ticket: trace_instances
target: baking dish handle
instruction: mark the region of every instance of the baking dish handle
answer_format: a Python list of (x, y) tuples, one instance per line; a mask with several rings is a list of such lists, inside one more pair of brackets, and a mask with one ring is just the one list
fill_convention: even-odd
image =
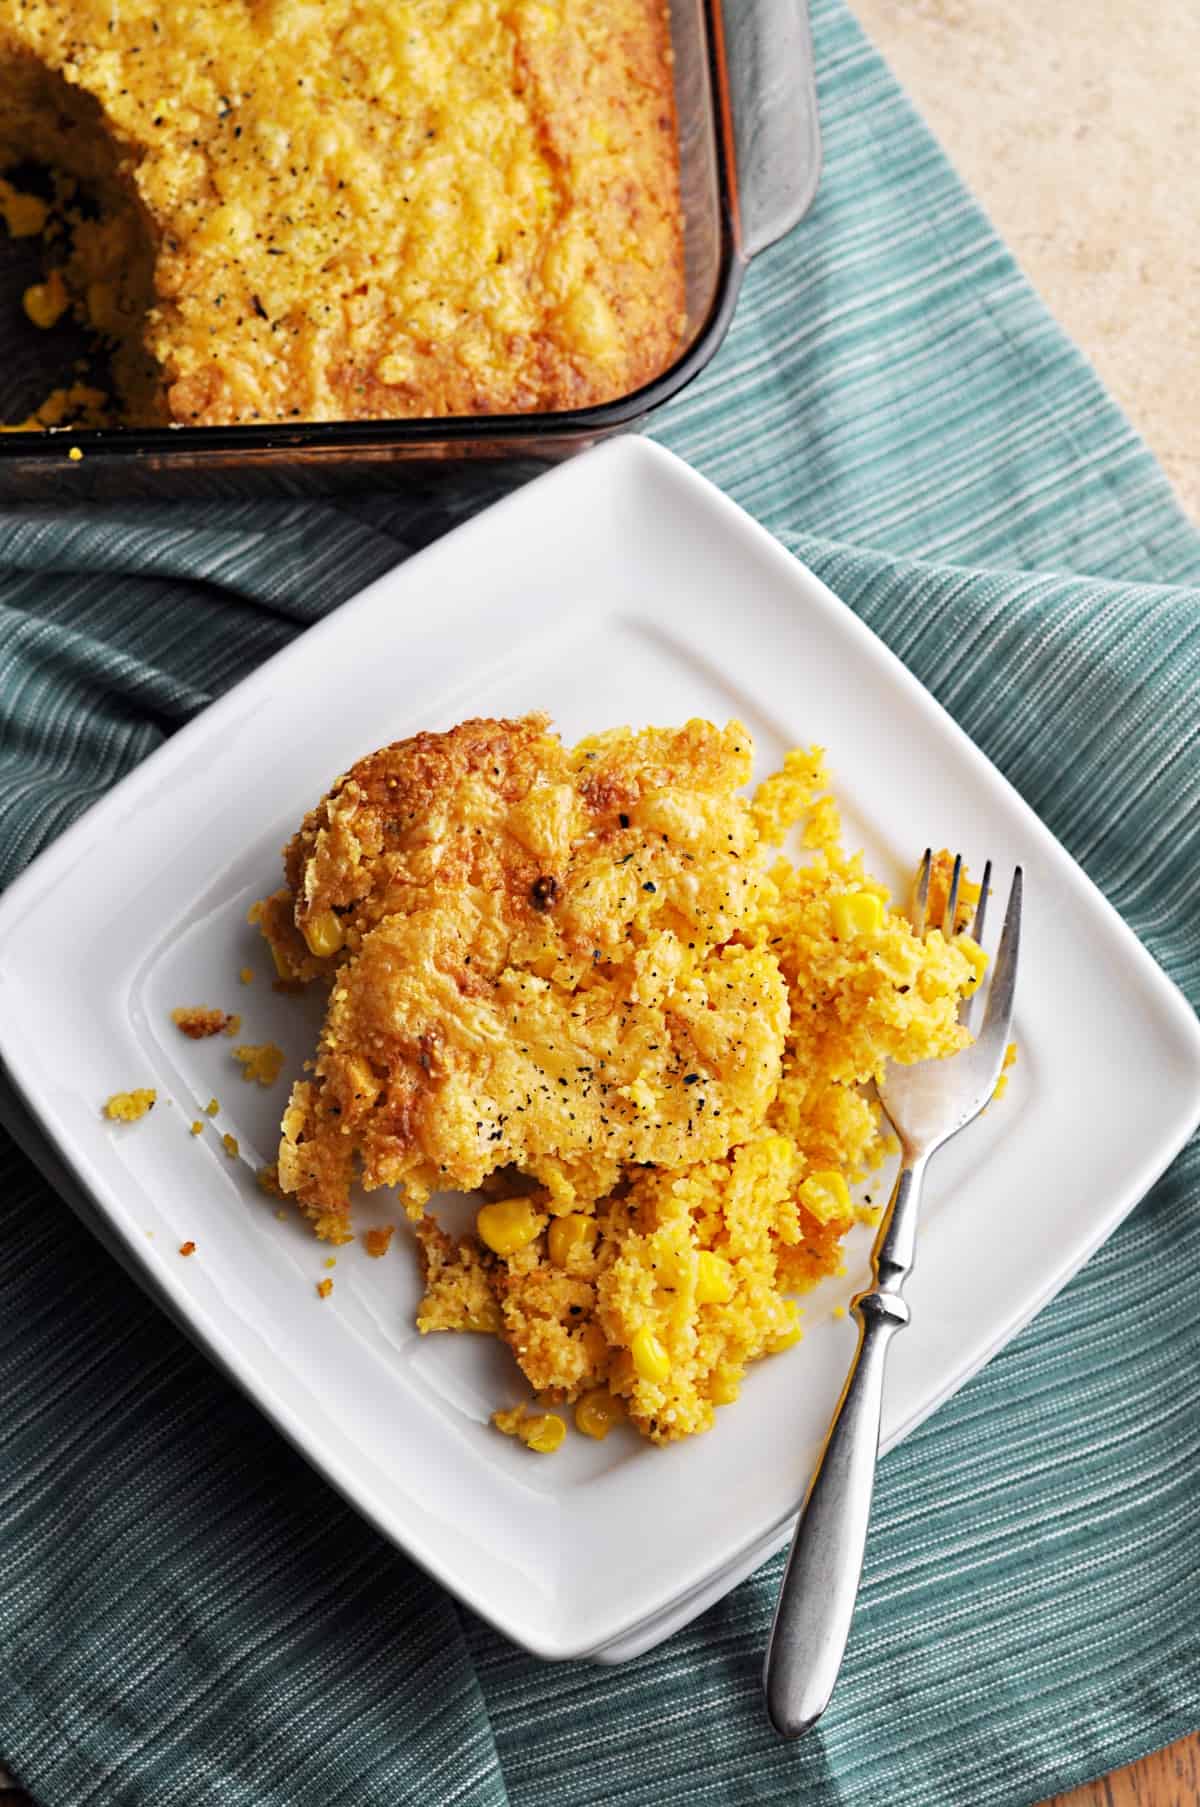
[(807, 212), (817, 189), (822, 161), (811, 31), (806, 0), (724, 0), (720, 7), (725, 66), (732, 126), (741, 256), (747, 261), (788, 233)]

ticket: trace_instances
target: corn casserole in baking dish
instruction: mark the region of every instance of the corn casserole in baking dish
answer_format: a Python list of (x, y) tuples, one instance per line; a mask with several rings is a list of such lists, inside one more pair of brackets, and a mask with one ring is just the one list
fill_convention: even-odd
[[(0, 14), (0, 168), (31, 157), (59, 172), (58, 238), (48, 248), (47, 282), (30, 302), (48, 324), (67, 307), (111, 344), (118, 417), (133, 424), (200, 424), (464, 415), (580, 408), (629, 393), (671, 363), (685, 330), (683, 247), (668, 17), (660, 0), (113, 0), (6, 0)], [(66, 183), (79, 183), (89, 206), (73, 209)]]

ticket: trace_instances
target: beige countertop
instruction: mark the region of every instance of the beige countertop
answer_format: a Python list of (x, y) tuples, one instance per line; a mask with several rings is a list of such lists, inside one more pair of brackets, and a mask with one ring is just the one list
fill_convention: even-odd
[(853, 8), (1049, 307), (1090, 361), (1157, 455), (1192, 518), (1200, 523), (1200, 183), (1195, 174), (1200, 143), (1200, 0), (890, 0), (850, 0)]

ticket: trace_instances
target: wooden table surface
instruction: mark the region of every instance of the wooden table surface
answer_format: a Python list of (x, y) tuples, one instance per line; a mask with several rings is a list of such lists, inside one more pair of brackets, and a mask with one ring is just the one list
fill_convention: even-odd
[(1121, 1770), (1055, 1798), (1044, 1807), (1200, 1807), (1200, 1736), (1198, 1732)]

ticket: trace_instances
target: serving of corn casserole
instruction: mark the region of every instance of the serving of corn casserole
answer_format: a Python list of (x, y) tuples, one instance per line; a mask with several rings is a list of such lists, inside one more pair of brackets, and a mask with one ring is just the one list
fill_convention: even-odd
[[(325, 984), (329, 1001), (316, 1056), (290, 1093), (273, 1180), (332, 1242), (351, 1238), (351, 1187), (396, 1187), (415, 1227), (426, 1275), (419, 1329), (491, 1332), (509, 1344), (540, 1407), (497, 1413), (497, 1424), (542, 1451), (562, 1440), (565, 1422), (545, 1406), (572, 1404), (579, 1429), (601, 1437), (620, 1415), (658, 1443), (709, 1428), (716, 1407), (735, 1400), (748, 1364), (798, 1340), (795, 1295), (837, 1268), (856, 1210), (849, 1190), (883, 1159), (888, 1134), (868, 1085), (886, 1063), (949, 1055), (967, 1041), (957, 1006), (979, 982), (985, 958), (966, 934), (918, 936), (856, 857), (846, 857), (820, 751), (797, 751), (747, 799), (754, 748), (740, 723), (608, 731), (566, 747), (541, 714), (415, 735), (360, 760), (307, 815), (284, 852), (285, 886), (253, 908), (284, 984)], [(455, 1239), (436, 1223), (436, 1193), (483, 1192), (472, 1233)], [(794, 860), (778, 850), (796, 830), (803, 850)]]
[(31, 158), (57, 172), (57, 199), (45, 207), (12, 191), (3, 211), (12, 230), (28, 233), (50, 219), (46, 279), (25, 294), (29, 316), (48, 328), (68, 309), (110, 344), (120, 417), (135, 424), (201, 424), (490, 414), (575, 408), (631, 393), (670, 363), (684, 331), (683, 253), (669, 25), (662, 0), (104, 0), (8, 0), (0, 9), (0, 171)]

